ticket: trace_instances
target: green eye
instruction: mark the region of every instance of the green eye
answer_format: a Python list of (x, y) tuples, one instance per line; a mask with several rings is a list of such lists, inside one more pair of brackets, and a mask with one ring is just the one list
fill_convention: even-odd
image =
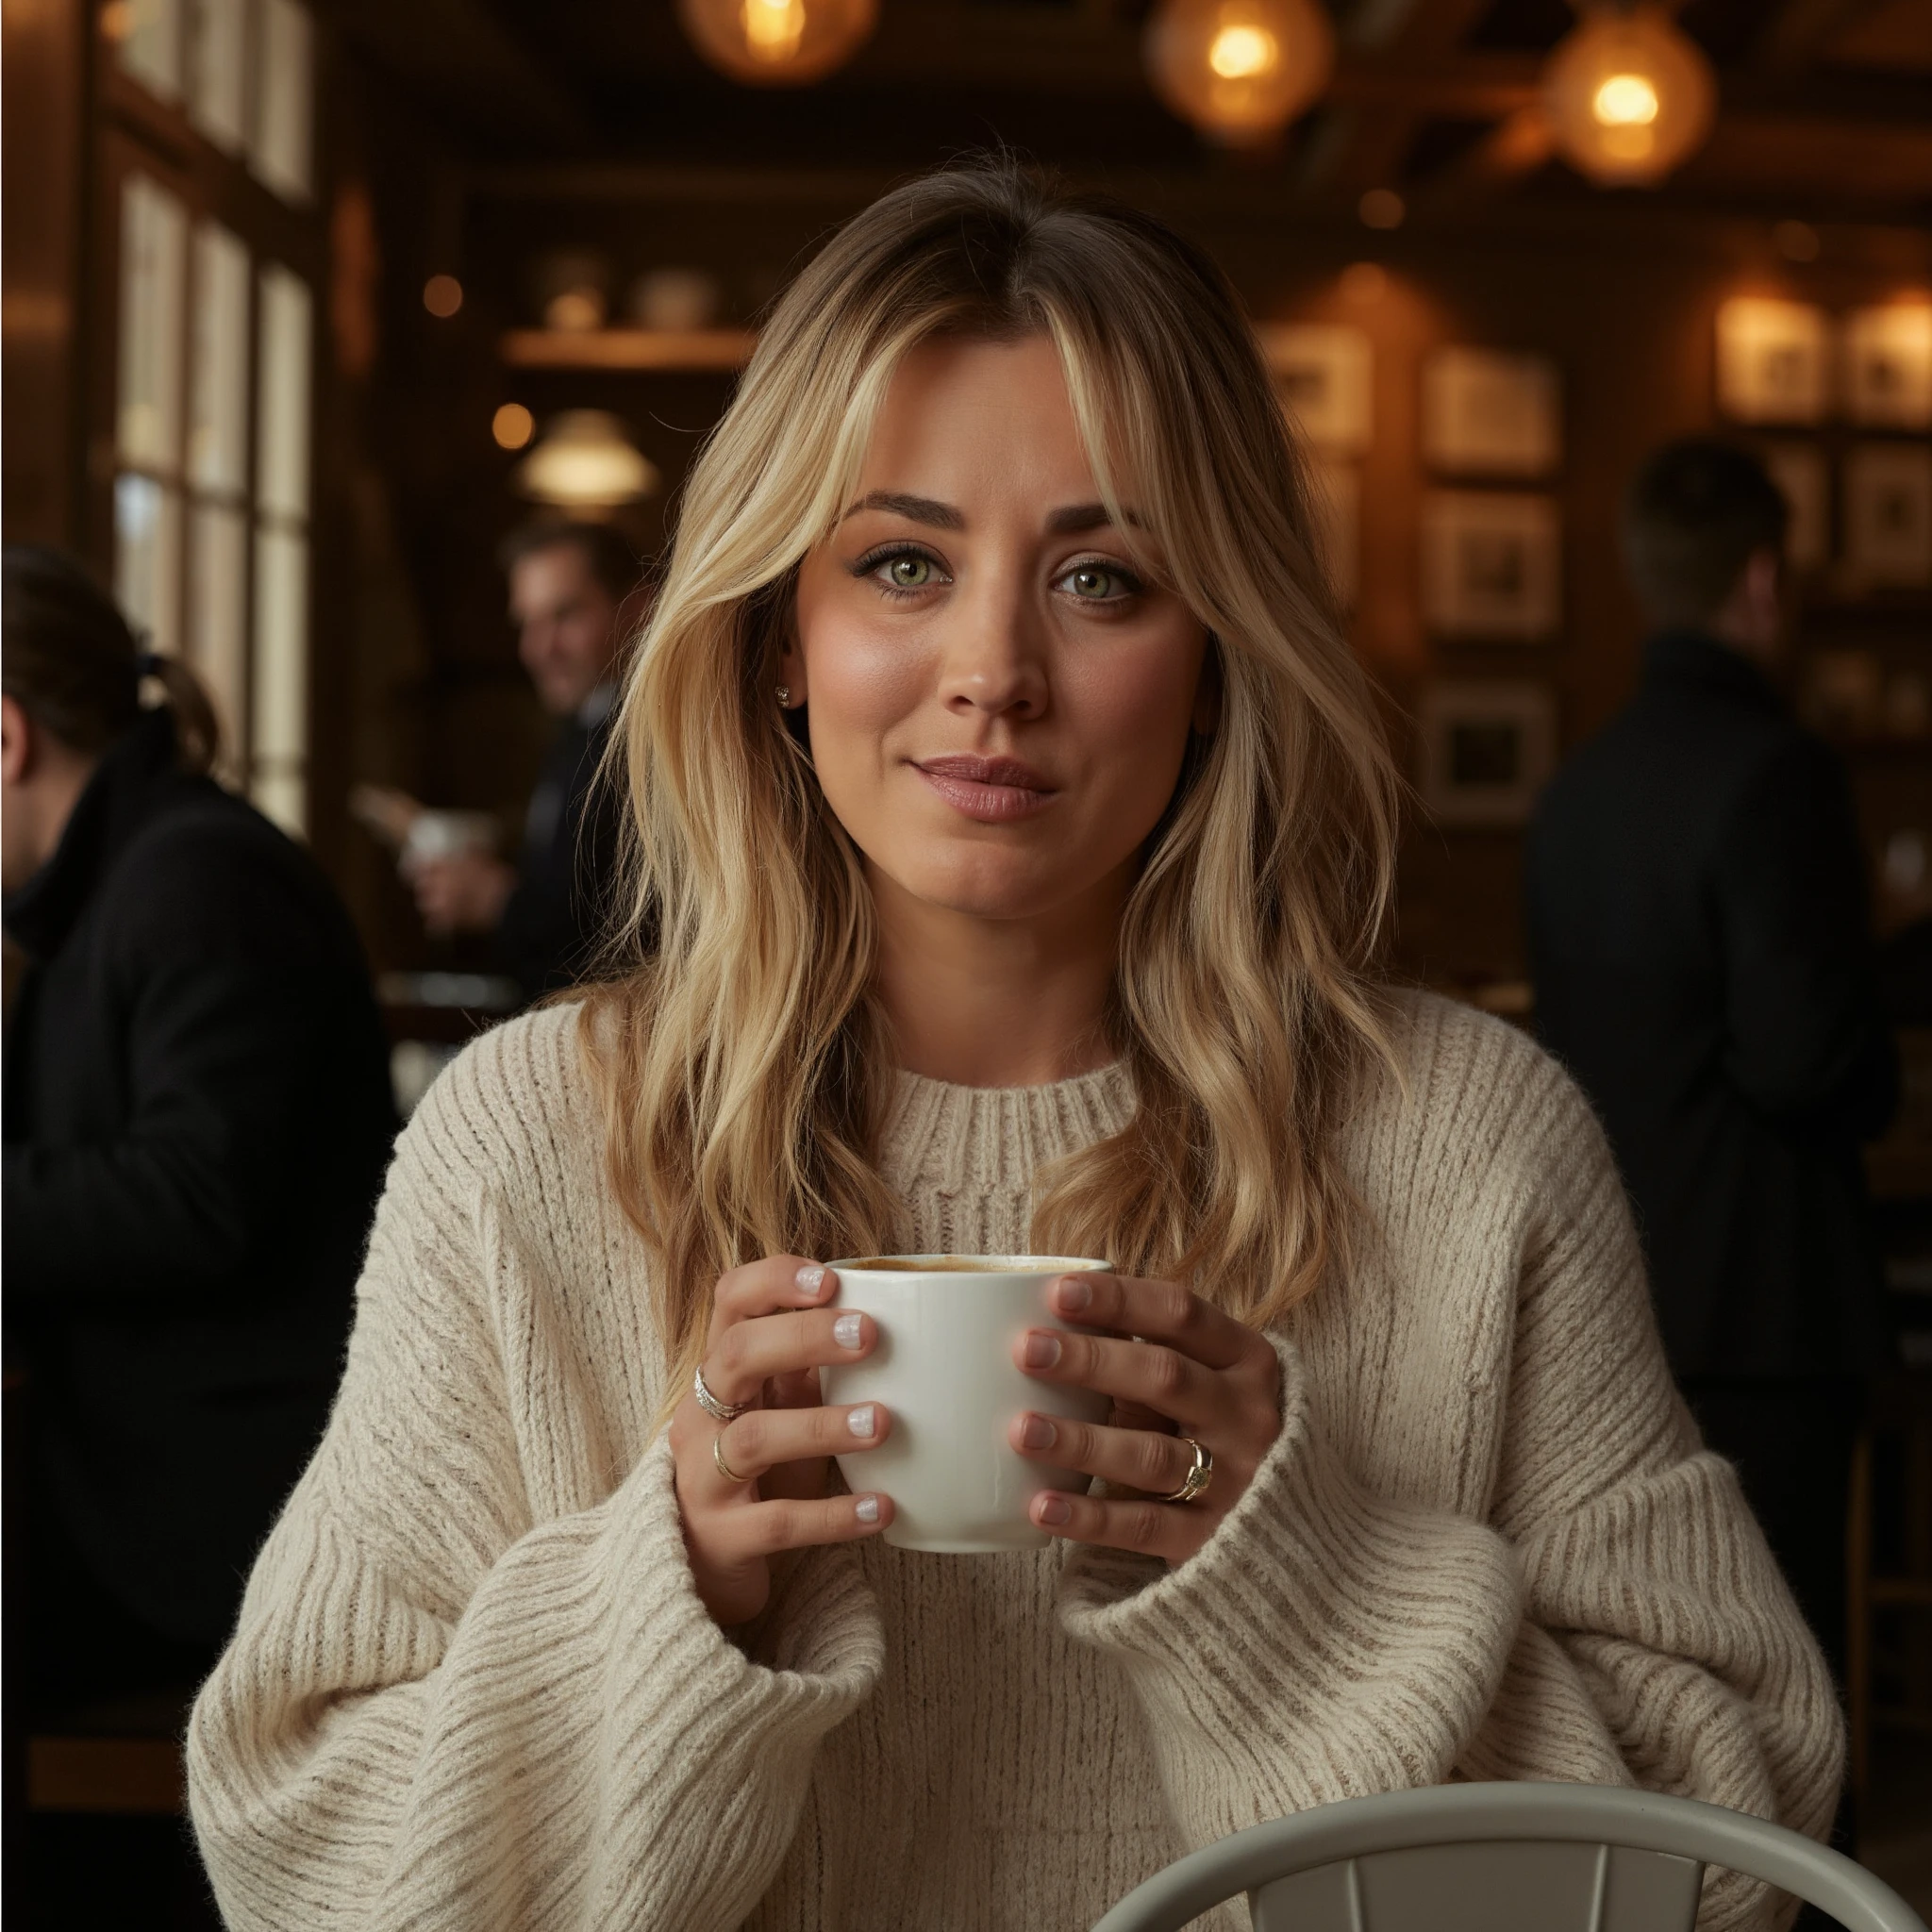
[(894, 588), (909, 590), (924, 588), (933, 580), (933, 567), (930, 559), (917, 555), (902, 555), (890, 560), (887, 567), (889, 579)]
[(1078, 566), (1069, 572), (1062, 581), (1076, 598), (1091, 601), (1105, 601), (1121, 595), (1127, 587), (1118, 573), (1094, 565)]

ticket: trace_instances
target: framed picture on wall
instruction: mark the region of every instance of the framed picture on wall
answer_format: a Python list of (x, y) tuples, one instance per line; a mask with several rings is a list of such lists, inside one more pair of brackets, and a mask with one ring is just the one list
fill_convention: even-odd
[(1529, 681), (1438, 682), (1424, 689), (1418, 711), (1421, 761), (1420, 788), (1425, 807), (1440, 824), (1467, 826), (1515, 826), (1526, 823), (1541, 790), (1554, 772), (1557, 748), (1556, 709), (1552, 691)]
[(1345, 325), (1269, 324), (1260, 327), (1261, 341), (1282, 407), (1305, 439), (1317, 449), (1334, 455), (1357, 455), (1367, 449), (1373, 435), (1373, 346), (1365, 331)]
[(1317, 459), (1309, 468), (1318, 522), (1318, 539), (1335, 590), (1344, 610), (1353, 609), (1357, 600), (1359, 579), (1359, 475), (1356, 465), (1342, 461)]
[(1871, 443), (1853, 448), (1843, 465), (1845, 573), (1855, 588), (1889, 586), (1910, 587), (1932, 585), (1932, 445)]
[(1767, 470), (1786, 500), (1790, 511), (1786, 539), (1786, 556), (1792, 568), (1803, 573), (1818, 570), (1828, 560), (1830, 548), (1828, 469), (1824, 452), (1814, 445), (1801, 442), (1780, 442), (1767, 445), (1761, 451)]
[(1561, 464), (1560, 378), (1556, 364), (1540, 356), (1446, 346), (1430, 355), (1424, 368), (1422, 397), (1422, 445), (1425, 460), (1438, 470), (1454, 474), (1522, 477), (1546, 476)]
[(1560, 623), (1560, 550), (1558, 511), (1552, 497), (1533, 493), (1437, 491), (1425, 495), (1422, 512), (1422, 589), (1424, 620), (1432, 629), (1444, 636), (1529, 642), (1549, 637)]
[(1842, 333), (1842, 368), (1847, 413), (1856, 424), (1907, 428), (1932, 427), (1932, 303), (1902, 303), (1853, 310), (1844, 320)]
[(1720, 408), (1734, 420), (1749, 423), (1815, 424), (1824, 419), (1830, 397), (1829, 327), (1824, 310), (1810, 305), (1769, 298), (1739, 297), (1724, 303), (1717, 314), (1717, 390)]

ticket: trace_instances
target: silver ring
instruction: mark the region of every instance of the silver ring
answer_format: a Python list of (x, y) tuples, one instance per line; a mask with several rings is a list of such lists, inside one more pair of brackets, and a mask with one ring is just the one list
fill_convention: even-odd
[(719, 1474), (729, 1483), (740, 1486), (752, 1482), (756, 1477), (741, 1475), (729, 1466), (723, 1449), (723, 1435), (722, 1430), (713, 1440), (713, 1460)]
[(701, 1408), (713, 1419), (727, 1424), (750, 1410), (755, 1405), (751, 1402), (734, 1405), (723, 1403), (708, 1389), (701, 1366), (694, 1371), (693, 1394)]
[(1212, 1452), (1195, 1439), (1179, 1438), (1193, 1450), (1194, 1461), (1179, 1488), (1173, 1493), (1155, 1499), (1163, 1503), (1187, 1504), (1194, 1501), (1207, 1491), (1212, 1479), (1214, 1464)]

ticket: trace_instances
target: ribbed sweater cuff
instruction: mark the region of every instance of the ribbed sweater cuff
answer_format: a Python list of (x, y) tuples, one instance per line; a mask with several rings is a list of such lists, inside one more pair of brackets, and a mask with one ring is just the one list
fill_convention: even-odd
[(1312, 1426), (1299, 1356), (1291, 1341), (1275, 1337), (1283, 1391), (1283, 1429), (1244, 1493), (1194, 1557), (1151, 1577), (1145, 1561), (1086, 1551), (1069, 1566), (1060, 1612), (1071, 1636), (1120, 1655), (1156, 1715), (1208, 1741), (1216, 1757), (1276, 1757), (1285, 1742), (1311, 1755), (1296, 1768), (1279, 1765), (1305, 1803), (1348, 1791), (1401, 1788), (1444, 1775), (1499, 1685), (1523, 1611), (1519, 1564), (1506, 1541), (1481, 1522), (1374, 1495), (1355, 1480)]
[(682, 1734), (697, 1749), (713, 1734), (736, 1734), (746, 1723), (800, 1724), (808, 1733), (820, 1733), (850, 1711), (876, 1682), (883, 1661), (883, 1637), (876, 1601), (850, 1549), (829, 1549), (793, 1568), (775, 1590), (771, 1607), (758, 1621), (756, 1645), (720, 1628), (699, 1597), (687, 1555), (668, 1440), (660, 1435), (651, 1445), (615, 1500), (627, 1518), (624, 1534), (632, 1546), (625, 1577), (640, 1627), (650, 1635), (653, 1682), (704, 1688), (702, 1700), (722, 1715), (712, 1723), (696, 1717)]

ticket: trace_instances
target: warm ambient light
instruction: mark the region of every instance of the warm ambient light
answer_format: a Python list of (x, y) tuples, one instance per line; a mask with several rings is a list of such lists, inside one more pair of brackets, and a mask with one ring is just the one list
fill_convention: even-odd
[(581, 409), (562, 412), (555, 418), (536, 448), (517, 467), (514, 479), (521, 492), (534, 499), (570, 508), (615, 508), (653, 494), (658, 486), (658, 474), (633, 443), (620, 420), (605, 410)]
[(492, 417), (491, 429), (493, 440), (502, 449), (513, 451), (524, 448), (530, 441), (535, 427), (534, 418), (530, 410), (522, 404), (511, 402), (500, 406)]
[(1230, 80), (1255, 77), (1272, 71), (1280, 56), (1274, 38), (1256, 25), (1226, 25), (1218, 32), (1208, 50), (1208, 65), (1217, 76)]
[(1708, 131), (1715, 108), (1715, 82), (1709, 60), (1656, 5), (1640, 5), (1631, 10), (1596, 13), (1585, 19), (1553, 52), (1544, 74), (1544, 100), (1562, 153), (1580, 172), (1603, 185), (1655, 185), (1700, 146)]
[(1659, 106), (1656, 91), (1644, 75), (1625, 73), (1612, 75), (1599, 86), (1592, 99), (1592, 115), (1605, 127), (1648, 125), (1657, 119)]
[(1148, 25), (1143, 51), (1151, 80), (1164, 103), (1212, 141), (1235, 146), (1265, 144), (1322, 93), (1334, 68), (1334, 33), (1325, 11), (1309, 0), (1163, 0)]
[(437, 319), (448, 319), (459, 312), (465, 294), (460, 283), (453, 275), (438, 274), (430, 276), (423, 287), (423, 307)]
[(706, 60), (731, 78), (756, 86), (794, 86), (814, 82), (845, 62), (870, 35), (876, 21), (877, 0), (678, 0), (679, 17), (691, 41)]

